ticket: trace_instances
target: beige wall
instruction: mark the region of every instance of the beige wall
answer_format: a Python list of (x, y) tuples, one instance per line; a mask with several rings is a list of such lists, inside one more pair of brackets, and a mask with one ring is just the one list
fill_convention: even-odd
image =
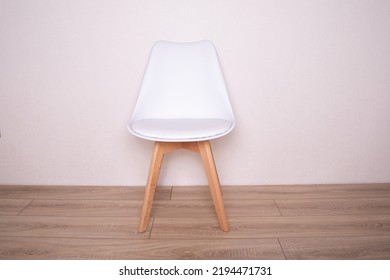
[[(0, 184), (144, 185), (146, 179), (152, 143), (134, 137), (127, 132), (126, 123), (132, 111), (150, 48), (155, 40), (190, 41), (209, 39), (214, 42), (218, 50), (237, 120), (236, 130), (226, 137), (213, 141), (214, 150), (221, 181), (225, 184), (282, 184), (390, 182), (390, 1), (348, 0), (306, 0), (288, 1), (234, 0), (172, 0), (149, 1), (74, 0), (66, 1), (1, 0), (0, 6)], [(160, 182), (164, 185), (206, 184), (200, 160), (195, 154), (183, 151), (167, 156)]]

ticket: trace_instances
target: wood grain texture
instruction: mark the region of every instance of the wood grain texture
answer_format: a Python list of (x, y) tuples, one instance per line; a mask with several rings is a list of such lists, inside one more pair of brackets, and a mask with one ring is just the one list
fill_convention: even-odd
[(164, 153), (168, 150), (172, 148), (168, 144), (170, 143), (155, 142), (151, 160), (147, 182), (145, 190), (143, 202), (140, 216), (139, 221), (138, 232), (142, 233), (147, 230), (148, 223), (154, 199), (161, 167), (164, 157)]
[(216, 220), (210, 219), (178, 219), (156, 218), (154, 222), (151, 238), (165, 238), (169, 239), (194, 238), (202, 239), (207, 238), (269, 238), (292, 237), (308, 237), (339, 236), (376, 235), (390, 235), (390, 214), (380, 214), (376, 215), (348, 215), (326, 216), (307, 216), (285, 217), (234, 217), (230, 218), (231, 226), (231, 230), (228, 234), (218, 231), (214, 224)]
[[(157, 218), (213, 218), (215, 214), (213, 203), (211, 200), (177, 200), (175, 201), (159, 201), (154, 203), (154, 211), (152, 212), (152, 216)], [(250, 200), (226, 200), (224, 203), (228, 218), (229, 217), (256, 216), (280, 216), (280, 213), (273, 200), (264, 200), (260, 201)]]
[(310, 260), (343, 260), (347, 259), (352, 260), (390, 259), (390, 236), (352, 236), (347, 237), (325, 237), (320, 238), (316, 237), (308, 238), (281, 238), (280, 241), (281, 245), (284, 249), (287, 259)]
[(1, 248), (0, 251), (0, 259), (109, 259), (117, 259), (121, 260), (126, 259), (140, 259), (138, 260), (148, 259), (152, 260), (165, 259), (175, 260), (177, 259), (186, 260), (207, 259), (205, 260), (232, 259), (285, 259), (277, 239), (223, 240), (173, 240), (125, 239), (67, 238), (13, 237), (0, 237)]
[(143, 235), (136, 232), (145, 187), (76, 187), (54, 186), (0, 186), (0, 240), (0, 259), (227, 259), (336, 259), (390, 259), (390, 241), (389, 184), (367, 184), (361, 185), (263, 186), (232, 186), (222, 187), (225, 207), (231, 227), (230, 233), (223, 232), (219, 229), (208, 186), (190, 187), (157, 187), (156, 195), (147, 230)]
[[(25, 216), (58, 216), (81, 217), (125, 217), (134, 218), (139, 217), (142, 201), (132, 200), (127, 201), (121, 200), (35, 200), (18, 215)], [(213, 217), (215, 212), (212, 200), (190, 200), (180, 201), (156, 200), (153, 205), (151, 217), (158, 217), (173, 218), (177, 217), (200, 218)], [(253, 200), (229, 200), (225, 203), (228, 216), (281, 216), (273, 200), (263, 200), (259, 201)]]
[(20, 216), (52, 216), (75, 217), (119, 217), (138, 218), (140, 213), (142, 202), (141, 200), (84, 200), (76, 200), (62, 199), (58, 200), (50, 199), (39, 200), (37, 199), (32, 201), (30, 205), (19, 213)]
[(365, 198), (356, 198), (352, 197), (350, 198), (341, 198), (319, 199), (311, 199), (275, 200), (276, 203), (283, 216), (303, 216), (305, 215), (310, 216), (321, 215), (358, 214), (390, 214), (390, 197), (384, 197), (375, 198), (371, 197)]
[(149, 238), (151, 225), (151, 221), (150, 221), (147, 232), (143, 234), (137, 234), (136, 230), (138, 222), (138, 218), (128, 218), (84, 217), (63, 217), (41, 216), (2, 216), (0, 220), (0, 236), (15, 236), (34, 237), (47, 237), (92, 238)]
[(222, 231), (228, 232), (230, 228), (229, 229), (229, 224), (226, 213), (222, 196), (221, 188), (215, 163), (211, 147), (210, 141), (199, 141), (198, 144), (199, 152), (201, 156), (203, 165), (208, 179), (209, 187), (213, 201), (214, 206), (218, 221), (220, 227)]
[(18, 215), (24, 208), (30, 204), (32, 200), (30, 199), (0, 199), (0, 215)]
[[(390, 197), (390, 184), (357, 184), (355, 185), (286, 185), (264, 186), (222, 186), (223, 198), (225, 199), (253, 199), (257, 200), (266, 199), (281, 199), (312, 198), (346, 198), (359, 197), (363, 198), (372, 197)], [(206, 186), (173, 186), (171, 200), (182, 199), (207, 199), (211, 197)]]
[[(87, 199), (92, 200), (96, 199), (100, 200), (104, 199), (129, 200), (142, 200), (144, 196), (145, 187), (125, 187), (93, 186), (26, 186), (4, 185), (0, 187), (0, 198), (17, 199)], [(170, 199), (171, 193), (171, 187), (158, 187), (155, 196), (156, 200)]]

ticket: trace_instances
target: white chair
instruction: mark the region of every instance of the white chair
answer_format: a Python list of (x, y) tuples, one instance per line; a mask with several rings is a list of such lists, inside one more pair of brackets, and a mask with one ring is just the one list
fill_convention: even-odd
[(134, 111), (128, 126), (129, 131), (136, 136), (145, 139), (155, 141), (154, 147), (138, 230), (140, 232), (146, 231), (162, 162), (164, 154), (179, 149), (185, 149), (200, 153), (207, 176), (214, 205), (220, 228), (224, 231), (230, 231), (223, 203), (220, 185), (209, 140), (226, 135), (234, 128), (235, 123), (223, 76), (214, 45), (208, 40), (190, 43), (176, 43), (164, 41), (158, 41), (152, 49)]

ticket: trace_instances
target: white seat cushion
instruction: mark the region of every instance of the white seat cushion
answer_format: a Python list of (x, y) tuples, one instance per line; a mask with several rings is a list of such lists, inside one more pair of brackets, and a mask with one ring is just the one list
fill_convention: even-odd
[(185, 119), (144, 119), (135, 121), (131, 123), (129, 129), (131, 130), (140, 137), (152, 140), (178, 142), (207, 140), (219, 137), (229, 132), (233, 125), (231, 121), (220, 119), (205, 118), (199, 119), (183, 118)]

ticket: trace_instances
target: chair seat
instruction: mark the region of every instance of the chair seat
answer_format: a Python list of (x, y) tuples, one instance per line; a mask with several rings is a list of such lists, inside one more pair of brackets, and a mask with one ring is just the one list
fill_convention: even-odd
[(230, 121), (222, 119), (208, 118), (197, 119), (187, 118), (179, 119), (144, 119), (135, 121), (130, 124), (129, 130), (137, 136), (145, 139), (169, 142), (183, 142), (200, 141), (213, 139), (224, 135), (232, 129), (233, 123)]

